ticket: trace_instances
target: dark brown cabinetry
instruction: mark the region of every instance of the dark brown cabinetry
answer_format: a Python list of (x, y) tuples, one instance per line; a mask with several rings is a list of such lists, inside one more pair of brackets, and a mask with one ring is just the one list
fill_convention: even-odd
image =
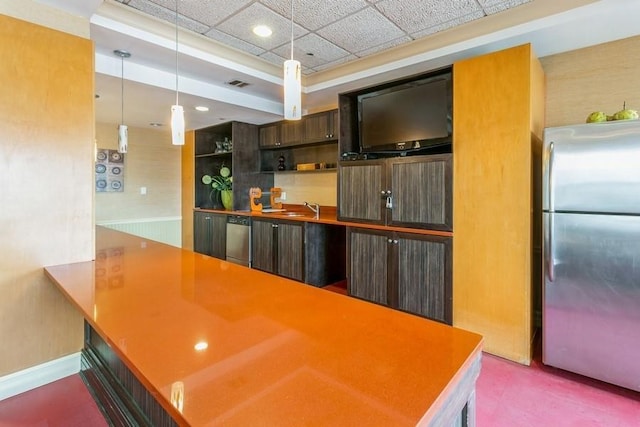
[(259, 129), (259, 146), (262, 148), (274, 148), (281, 145), (282, 142), (281, 137), (281, 122), (277, 122), (261, 126)]
[(271, 220), (254, 219), (252, 225), (252, 267), (261, 270), (300, 281), (304, 280), (304, 223), (300, 222)]
[(317, 113), (312, 115), (305, 116), (302, 121), (303, 125), (304, 139), (303, 139), (305, 143), (314, 143), (338, 139), (338, 113), (336, 109), (328, 112)]
[(452, 165), (451, 153), (434, 155), (359, 161), (342, 161), (339, 170), (339, 201), (338, 216), (340, 220), (382, 224), (404, 227), (448, 230), (452, 230), (452, 185), (451, 181)]
[(349, 295), (440, 321), (448, 324), (452, 324), (451, 238), (445, 237), (355, 228), (350, 228), (347, 234), (348, 246), (348, 287)]
[(254, 218), (252, 225), (252, 267), (257, 269), (276, 274), (306, 283), (318, 287), (344, 280), (345, 276), (346, 252), (345, 227), (341, 226), (309, 222), (287, 221), (272, 219), (267, 220)]
[(223, 124), (201, 129), (195, 131), (195, 139), (194, 196), (195, 208), (203, 208), (224, 209), (221, 203), (218, 192), (212, 192), (211, 186), (202, 183), (202, 176), (207, 174), (211, 176), (218, 175), (220, 170), (223, 165), (231, 169), (233, 180), (233, 210), (249, 210), (249, 188), (254, 187), (269, 188), (273, 186), (273, 175), (259, 174), (260, 164), (258, 141), (258, 126), (239, 122), (229, 122)]
[(280, 124), (281, 130), (281, 140), (283, 146), (297, 145), (301, 144), (303, 136), (303, 127), (301, 121), (285, 121)]
[(194, 251), (200, 253), (221, 259), (225, 259), (226, 255), (226, 214), (217, 214), (206, 212), (194, 212)]
[[(296, 171), (298, 164), (310, 163), (321, 164), (323, 169), (334, 169), (338, 159), (338, 110), (332, 110), (305, 116), (299, 121), (282, 121), (261, 126), (259, 130), (261, 155), (260, 160), (261, 165), (260, 170), (265, 172), (282, 171)], [(278, 169), (280, 157), (284, 158), (284, 169)]]

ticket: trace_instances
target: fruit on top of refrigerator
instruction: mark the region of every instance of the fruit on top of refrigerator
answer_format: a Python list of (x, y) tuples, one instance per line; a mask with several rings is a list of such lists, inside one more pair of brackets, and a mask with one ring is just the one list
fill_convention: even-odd
[(637, 110), (628, 109), (624, 109), (617, 112), (613, 115), (615, 121), (616, 120), (627, 120), (638, 119), (639, 117)]
[(594, 112), (593, 112), (586, 118), (586, 123), (594, 123), (607, 121), (607, 116), (604, 112), (598, 111)]

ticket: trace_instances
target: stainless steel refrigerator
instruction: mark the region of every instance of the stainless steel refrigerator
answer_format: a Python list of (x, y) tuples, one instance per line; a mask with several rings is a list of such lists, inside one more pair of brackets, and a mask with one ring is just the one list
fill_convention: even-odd
[(549, 128), (544, 133), (542, 183), (543, 233), (543, 363), (634, 390), (640, 391), (640, 122), (636, 120)]

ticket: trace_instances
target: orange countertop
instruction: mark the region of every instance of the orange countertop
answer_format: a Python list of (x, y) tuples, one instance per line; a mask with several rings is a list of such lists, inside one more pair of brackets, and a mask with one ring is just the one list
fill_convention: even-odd
[[(272, 425), (390, 426), (424, 424), (450, 396), (455, 385), (472, 363), (479, 363), (482, 341), (479, 335), (398, 311), (206, 256), (97, 226), (96, 233), (96, 261), (48, 267), (44, 271), (121, 359), (180, 425), (223, 425), (227, 426)], [(181, 411), (171, 405), (171, 387), (178, 382), (184, 382), (184, 403)], [(209, 343), (206, 349), (198, 351), (193, 347), (200, 342)]]
[[(417, 234), (433, 235), (449, 237), (453, 236), (452, 231), (444, 231), (427, 229), (411, 228), (407, 228), (377, 224), (364, 223), (341, 221), (337, 219), (337, 212), (336, 207), (330, 206), (322, 206), (320, 210), (320, 216), (315, 220), (313, 212), (301, 205), (284, 205), (285, 212), (265, 213), (254, 211), (234, 211), (210, 209), (195, 208), (194, 211), (199, 212), (208, 212), (231, 215), (240, 215), (258, 218), (312, 222), (350, 227), (366, 228), (387, 231), (392, 231), (405, 232)], [(288, 216), (287, 213), (300, 213), (304, 216)]]

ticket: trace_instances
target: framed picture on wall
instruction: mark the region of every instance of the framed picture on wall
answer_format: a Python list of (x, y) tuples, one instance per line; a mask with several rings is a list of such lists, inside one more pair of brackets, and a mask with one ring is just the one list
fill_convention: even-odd
[(98, 149), (96, 154), (95, 173), (95, 186), (96, 192), (124, 192), (124, 162), (125, 154), (120, 153), (116, 150), (106, 149)]

